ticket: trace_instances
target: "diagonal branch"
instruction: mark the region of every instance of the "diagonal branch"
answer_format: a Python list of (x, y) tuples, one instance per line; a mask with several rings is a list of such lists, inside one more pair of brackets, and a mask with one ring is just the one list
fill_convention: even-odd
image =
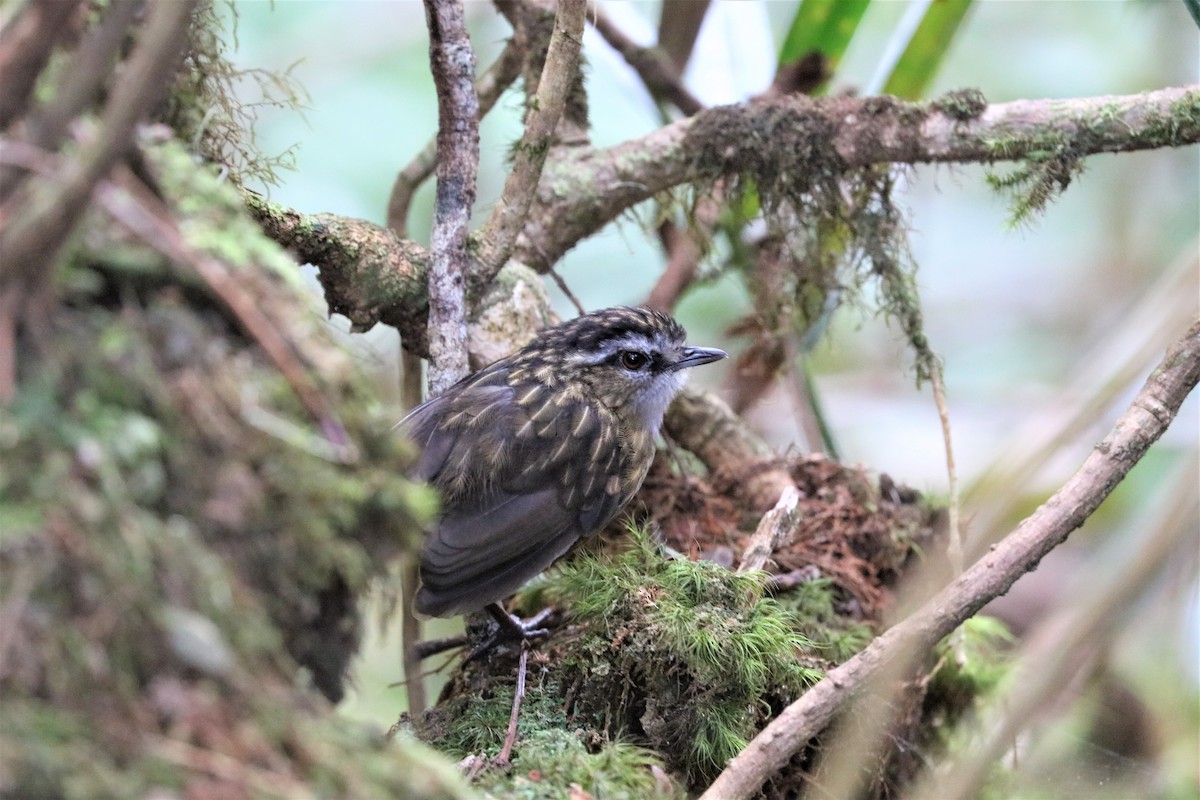
[(191, 13), (197, 0), (181, 0), (152, 6), (136, 48), (122, 69), (104, 109), (98, 134), (75, 159), (65, 162), (62, 172), (53, 179), (40, 181), (28, 194), (22, 191), (9, 198), (2, 210), (7, 218), (0, 232), (0, 268), (5, 272), (19, 272), (26, 276), (37, 274), (41, 267), (51, 262), (88, 206), (93, 188), (132, 146), (134, 126), (161, 98), (182, 56)]
[(25, 111), (33, 96), (36, 83), (57, 44), (71, 33), (70, 19), (81, 4), (78, 0), (34, 0), (23, 5), (7, 23), (0, 28), (0, 71), (5, 78), (0, 90), (0, 129), (6, 128)]
[(1173, 560), (1195, 549), (1196, 525), (1189, 512), (1195, 490), (1196, 460), (1194, 454), (1190, 464), (1180, 471), (1153, 520), (1146, 520), (1135, 547), (1125, 543), (1128, 555), (1102, 577), (1093, 572), (1079, 582), (1079, 594), (1073, 595), (1071, 604), (1038, 626), (1026, 639), (1007, 690), (973, 728), (979, 733), (971, 748), (933, 772), (907, 796), (911, 799), (936, 797), (942, 800), (966, 800), (984, 793), (983, 785), (995, 765), (1021, 733), (1056, 697), (1096, 650), (1102, 650), (1128, 622), (1129, 611)]
[[(705, 106), (684, 85), (678, 68), (662, 47), (641, 47), (620, 30), (600, 7), (594, 4), (589, 7), (589, 19), (595, 29), (613, 49), (619, 53), (637, 74), (649, 91), (673, 104), (684, 114), (690, 116), (702, 110)], [(700, 3), (688, 4), (688, 10)], [(703, 18), (704, 9), (700, 8), (700, 18)], [(688, 41), (689, 51), (692, 42)]]
[(475, 277), (477, 285), (487, 286), (509, 258), (528, 217), (560, 117), (577, 74), (586, 0), (558, 0), (554, 29), (551, 37), (536, 96), (530, 106), (522, 139), (516, 146), (511, 170), (496, 208), (479, 235), (479, 268)]
[(466, 279), (470, 258), (467, 248), (468, 223), (475, 200), (479, 157), (478, 100), (474, 86), (475, 58), (466, 29), (461, 0), (424, 0), (430, 37), (431, 70), (437, 90), (439, 116), (437, 182), (434, 222), (430, 245), (428, 330), (430, 363), (429, 380), (431, 394), (439, 394), (468, 373), (466, 293)]
[(924, 652), (994, 598), (1006, 592), (1021, 575), (1035, 568), (1041, 558), (1081, 526), (1165, 430), (1200, 377), (1200, 322), (1196, 322), (1170, 349), (1131, 404), (1070, 480), (996, 547), (905, 620), (878, 637), (861, 653), (833, 670), (770, 723), (726, 768), (700, 800), (732, 800), (749, 797), (808, 741), (826, 727), (838, 711), (861, 690), (865, 682), (907, 653)]

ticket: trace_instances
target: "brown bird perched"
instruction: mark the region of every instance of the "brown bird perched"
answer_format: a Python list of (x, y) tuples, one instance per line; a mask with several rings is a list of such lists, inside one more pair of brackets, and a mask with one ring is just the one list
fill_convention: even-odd
[(603, 528), (632, 498), (649, 470), (664, 412), (685, 381), (684, 369), (726, 358), (722, 350), (686, 346), (684, 329), (670, 316), (647, 308), (616, 307), (590, 313), (542, 331), (528, 346), (468, 377), (412, 411), (399, 425), (422, 450), (415, 477), (428, 481), (441, 494), (442, 510), (427, 537), (420, 563), (421, 585), (415, 598), (416, 611), (430, 616), (449, 616), (485, 608), (512, 633), (517, 623), (497, 604), (564, 554), (578, 540)]

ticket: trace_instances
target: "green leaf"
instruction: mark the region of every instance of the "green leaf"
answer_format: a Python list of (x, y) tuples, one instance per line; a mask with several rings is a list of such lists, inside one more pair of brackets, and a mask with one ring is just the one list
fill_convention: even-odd
[(781, 49), (779, 63), (783, 65), (795, 62), (811, 52), (818, 51), (825, 57), (830, 72), (835, 70), (858, 26), (871, 0), (802, 0), (798, 8)]
[(921, 97), (935, 76), (942, 60), (954, 39), (955, 33), (972, 4), (972, 0), (932, 0), (901, 56), (896, 63), (883, 88), (883, 93), (911, 100)]

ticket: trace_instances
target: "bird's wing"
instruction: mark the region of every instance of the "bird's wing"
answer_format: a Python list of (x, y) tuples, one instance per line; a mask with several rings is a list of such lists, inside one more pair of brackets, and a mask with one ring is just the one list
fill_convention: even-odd
[(575, 519), (558, 502), (555, 489), (551, 488), (532, 494), (496, 494), (499, 499), (487, 513), (480, 515), (451, 512), (443, 516), (426, 542), (421, 561), (421, 587), (415, 600), (418, 612), (437, 616), (447, 616), (476, 609), (507, 596), (567, 552), (580, 535)]
[(577, 539), (596, 530), (614, 516), (622, 504), (617, 480), (623, 455), (618, 443), (615, 424), (606, 411), (569, 396), (541, 399), (527, 393), (537, 388), (510, 387), (500, 379), (486, 377), (425, 404), (404, 421), (404, 427), (422, 448), (417, 476), (430, 481), (443, 495), (443, 513), (428, 536), (421, 562), (422, 587), (415, 603), (421, 613), (443, 616), (474, 609), (506, 596), (564, 554)]

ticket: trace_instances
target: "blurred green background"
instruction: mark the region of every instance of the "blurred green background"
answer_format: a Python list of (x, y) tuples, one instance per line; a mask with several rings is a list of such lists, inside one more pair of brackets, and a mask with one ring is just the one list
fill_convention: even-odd
[[(961, 481), (968, 490), (1007, 457), (1026, 456), (1018, 482), (968, 492), (965, 513), (1002, 532), (1063, 482), (1128, 401), (1162, 351), (1200, 310), (1200, 154), (1193, 148), (1088, 158), (1085, 172), (1042, 216), (1013, 228), (1007, 201), (988, 188), (981, 166), (919, 167), (908, 171), (904, 191), (930, 343), (943, 356)], [(423, 7), (420, 2), (236, 2), (239, 66), (293, 71), (311, 97), (303, 113), (264, 107), (256, 134), (267, 154), (294, 147), (295, 167), (264, 193), (303, 212), (336, 212), (382, 223), (393, 177), (434, 134), (438, 115), (429, 72)], [(1097, 0), (974, 3), (951, 39), (926, 95), (975, 86), (991, 101), (1125, 94), (1192, 83), (1200, 79), (1200, 35), (1182, 3), (1175, 0)], [(927, 389), (915, 389), (909, 355), (896, 331), (867, 309), (844, 308), (812, 355), (816, 383), (844, 461), (868, 465), (929, 493), (945, 494), (946, 480), (938, 418)], [(1160, 712), (1174, 768), (1195, 778), (1198, 708), (1197, 556), (1188, 552), (1130, 617), (1116, 649), (1119, 667)], [(1174, 523), (1200, 528), (1196, 457), (1200, 403), (1194, 396), (1147, 461), (1072, 541), (1066, 577), (1084, 582), (1106, 563), (1119, 563), (1156, 509), (1178, 507)], [(707, 104), (739, 101), (767, 87), (797, 8), (796, 2), (713, 2), (685, 76), (689, 88)], [(661, 251), (637, 218), (628, 215), (568, 253), (557, 270), (588, 308), (642, 301), (663, 267)], [(614, 144), (658, 128), (662, 118), (628, 67), (589, 27), (584, 38), (594, 144)], [(878, 92), (918, 10), (901, 2), (870, 2), (828, 91)], [(397, 635), (375, 626), (345, 713), (389, 724), (403, 705), (403, 690), (382, 688), (401, 677)], [(688, 293), (678, 311), (694, 342), (741, 348), (724, 330), (749, 308), (740, 280), (727, 275)], [(520, 98), (510, 91), (483, 124), (477, 217), (486, 215), (502, 189), (506, 152), (519, 133)], [(488, 2), (471, 1), (465, 6), (481, 70), (495, 58), (510, 30)], [(750, 419), (782, 449), (797, 441), (793, 397), (781, 389), (755, 408)], [(652, 44), (662, 8), (658, 2), (605, 2), (602, 8), (632, 39)], [(379, 328), (353, 340), (363, 359), (379, 369), (381, 390), (395, 400), (396, 336)], [(409, 228), (420, 241), (428, 238), (432, 181), (417, 196)], [(1072, 416), (1080, 420), (1070, 441), (1046, 445)], [(1051, 603), (1070, 597), (1074, 584), (1063, 578)], [(718, 387), (725, 375), (714, 368), (696, 376)], [(552, 286), (560, 313), (574, 313)]]

